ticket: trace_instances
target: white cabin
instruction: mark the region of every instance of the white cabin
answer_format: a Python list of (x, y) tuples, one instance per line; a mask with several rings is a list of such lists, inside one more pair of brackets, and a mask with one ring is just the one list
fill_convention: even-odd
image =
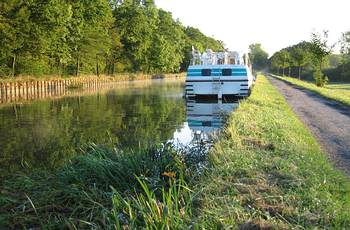
[(251, 65), (247, 54), (240, 55), (238, 52), (214, 52), (209, 49), (205, 52), (203, 54), (193, 49), (192, 53), (193, 57), (191, 64), (188, 68), (186, 82), (186, 97), (189, 98), (204, 96), (216, 96), (219, 100), (226, 96), (243, 97), (249, 96), (254, 80), (252, 73)]

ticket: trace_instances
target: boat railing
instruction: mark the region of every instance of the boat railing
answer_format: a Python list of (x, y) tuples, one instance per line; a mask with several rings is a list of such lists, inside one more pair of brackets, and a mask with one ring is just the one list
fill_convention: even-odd
[(192, 58), (191, 65), (244, 65), (249, 67), (250, 65), (249, 56), (246, 54), (241, 55), (239, 52), (233, 51), (214, 52), (210, 49), (207, 49), (205, 52), (201, 53), (200, 51), (196, 50), (192, 47)]

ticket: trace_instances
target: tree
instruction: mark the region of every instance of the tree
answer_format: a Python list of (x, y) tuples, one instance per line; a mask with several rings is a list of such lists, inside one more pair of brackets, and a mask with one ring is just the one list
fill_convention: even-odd
[(331, 53), (333, 48), (328, 45), (328, 31), (324, 31), (322, 35), (318, 33), (313, 33), (311, 34), (311, 38), (309, 48), (314, 66), (314, 78), (316, 82), (316, 85), (322, 87), (327, 83), (328, 79), (322, 72), (323, 66), (326, 59)]
[(280, 73), (281, 68), (283, 68), (283, 60), (282, 53), (280, 52), (276, 52), (270, 59), (270, 64), (272, 69), (277, 69), (277, 74), (281, 74)]
[(342, 34), (342, 36), (341, 41), (340, 39), (341, 48), (340, 50), (342, 58), (341, 61), (341, 65), (339, 66), (341, 74), (341, 78), (344, 80), (349, 80), (350, 78), (350, 31), (348, 31)]
[(348, 57), (350, 57), (350, 31), (348, 31), (344, 33), (343, 32), (342, 37), (340, 42), (341, 44), (341, 54), (346, 55)]
[(202, 51), (209, 48), (215, 51), (224, 50), (223, 42), (207, 36), (197, 29), (190, 27), (185, 28), (180, 22), (173, 19), (171, 13), (167, 12), (156, 7), (153, 0), (97, 0), (93, 1), (81, 0), (72, 1), (64, 0), (1, 0), (0, 5), (0, 76), (24, 74), (36, 75), (51, 74), (71, 74), (79, 75), (81, 72), (85, 74), (95, 73), (99, 75), (102, 71), (107, 74), (113, 74), (117, 71), (139, 72), (140, 71), (149, 73), (162, 72), (175, 72), (186, 69), (191, 60), (190, 51), (193, 46)]
[(24, 1), (20, 0), (5, 0), (0, 3), (1, 14), (0, 29), (0, 57), (1, 63), (6, 63), (3, 67), (2, 65), (0, 74), (7, 75), (11, 72), (11, 76), (15, 76), (16, 72), (16, 66), (19, 55), (20, 56), (30, 49), (26, 46), (30, 38), (29, 33), (31, 29), (30, 26), (30, 12), (28, 6)]
[(94, 72), (98, 75), (98, 67), (100, 63), (99, 55), (107, 56), (112, 43), (109, 32), (114, 20), (113, 18), (111, 9), (107, 1), (103, 0), (97, 0), (95, 1), (75, 1), (72, 5), (73, 13), (73, 17), (70, 23), (69, 28), (70, 34), (69, 45), (72, 52), (72, 61), (75, 66), (75, 74), (79, 75), (81, 66), (87, 72)]
[(281, 61), (282, 65), (282, 76), (285, 76), (285, 68), (287, 68), (291, 66), (290, 63), (290, 53), (285, 49), (284, 49), (279, 52), (280, 54)]
[(183, 61), (181, 65), (181, 70), (184, 71), (187, 69), (190, 63), (192, 57), (191, 52), (193, 47), (201, 52), (205, 51), (206, 49), (210, 49), (214, 51), (222, 51), (225, 49), (224, 44), (222, 41), (209, 37), (205, 36), (200, 30), (192, 27), (187, 27), (183, 29), (185, 34), (185, 45), (183, 49), (183, 57), (184, 55)]
[(116, 27), (121, 37), (121, 41), (123, 45), (123, 53), (124, 57), (130, 61), (131, 65), (131, 71), (143, 71), (145, 72), (149, 70), (149, 49), (151, 48), (152, 44), (153, 37), (156, 30), (156, 26), (158, 22), (157, 14), (156, 10), (153, 6), (149, 7), (144, 7), (138, 4), (125, 2), (114, 10), (114, 16), (119, 19), (116, 22)]
[(291, 56), (294, 61), (294, 62), (298, 67), (298, 75), (299, 81), (301, 78), (301, 72), (303, 67), (307, 64), (309, 60), (309, 56), (307, 51), (306, 49), (299, 46), (294, 46), (291, 51)]
[(185, 43), (185, 35), (183, 31), (182, 26), (179, 22), (174, 21), (170, 13), (162, 10), (158, 10), (159, 18), (159, 24), (157, 25), (157, 29), (158, 33), (154, 33), (153, 44), (150, 50), (151, 68), (151, 72), (178, 72), (180, 65), (184, 58), (182, 50), (183, 50)]
[(261, 70), (265, 68), (267, 66), (268, 62), (268, 53), (263, 50), (261, 44), (257, 43), (253, 44), (252, 43), (249, 47), (249, 51), (250, 59), (252, 62), (253, 68), (257, 70)]

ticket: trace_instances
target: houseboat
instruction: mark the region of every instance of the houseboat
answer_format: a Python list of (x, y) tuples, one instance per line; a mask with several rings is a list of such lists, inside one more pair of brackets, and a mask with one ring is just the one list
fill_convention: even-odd
[(192, 49), (192, 60), (187, 72), (185, 95), (188, 98), (215, 97), (220, 100), (226, 97), (234, 97), (241, 98), (249, 96), (254, 82), (254, 77), (252, 73), (252, 70), (248, 55), (244, 54), (242, 55), (238, 52), (231, 52), (227, 51), (223, 52), (214, 52), (209, 49), (202, 53)]

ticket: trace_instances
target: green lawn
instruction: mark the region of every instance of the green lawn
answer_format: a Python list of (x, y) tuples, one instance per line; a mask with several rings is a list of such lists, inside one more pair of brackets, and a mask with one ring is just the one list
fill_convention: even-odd
[(326, 85), (326, 88), (329, 89), (346, 90), (350, 90), (350, 84), (348, 83), (328, 83), (330, 84)]
[(177, 152), (168, 146), (135, 153), (128, 153), (93, 145), (82, 155), (73, 160), (64, 167), (53, 173), (34, 173), (28, 176), (17, 176), (0, 182), (0, 228), (22, 228), (119, 229), (132, 229), (144, 227), (151, 229), (187, 229), (190, 225), (194, 229), (281, 229), (346, 229), (350, 224), (350, 184), (346, 176), (332, 167), (316, 140), (298, 119), (287, 104), (283, 97), (268, 81), (265, 77), (260, 75), (251, 96), (240, 103), (240, 107), (231, 115), (220, 139), (208, 156), (196, 151), (186, 154)]
[(291, 83), (295, 85), (303, 87), (319, 94), (327, 98), (338, 101), (342, 103), (350, 106), (350, 84), (348, 83), (331, 83), (322, 88), (323, 87), (318, 87), (313, 83), (299, 80), (295, 78), (289, 77), (283, 77), (275, 75), (272, 75), (277, 78)]

